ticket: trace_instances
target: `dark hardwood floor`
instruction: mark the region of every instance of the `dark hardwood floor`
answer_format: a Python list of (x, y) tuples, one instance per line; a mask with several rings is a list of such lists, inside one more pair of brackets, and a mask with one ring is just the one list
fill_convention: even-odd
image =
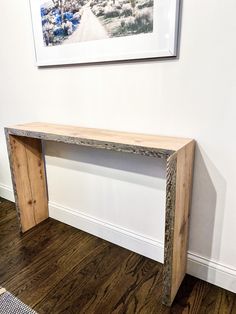
[(164, 313), (205, 313), (236, 314), (236, 298), (235, 294), (209, 284), (190, 276), (186, 277), (171, 308), (166, 307), (161, 304), (162, 276), (162, 268), (161, 264), (110, 243), (52, 219), (47, 220), (25, 234), (20, 236), (18, 228), (14, 204), (10, 202), (0, 198), (0, 284), (39, 313), (97, 314), (126, 313), (132, 314), (137, 313), (147, 314)]

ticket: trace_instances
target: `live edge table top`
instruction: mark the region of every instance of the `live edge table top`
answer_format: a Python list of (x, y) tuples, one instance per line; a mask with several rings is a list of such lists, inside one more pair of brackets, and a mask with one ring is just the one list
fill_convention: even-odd
[(8, 151), (17, 210), (21, 231), (25, 232), (49, 217), (47, 184), (42, 144), (42, 140), (60, 142), (130, 153), (166, 159), (166, 188), (165, 229), (163, 284), (163, 304), (171, 305), (186, 272), (189, 217), (189, 209), (190, 205), (195, 141), (187, 138), (182, 138), (131, 133), (89, 128), (35, 122), (5, 128)]
[(137, 154), (161, 157), (168, 157), (193, 141), (192, 139), (175, 137), (151, 135), (145, 134), (123, 132), (99, 129), (55, 124), (38, 122), (16, 125), (5, 128), (6, 132), (11, 135), (22, 136), (41, 139), (44, 140), (49, 140), (93, 147), (109, 149), (111, 150), (132, 152)]

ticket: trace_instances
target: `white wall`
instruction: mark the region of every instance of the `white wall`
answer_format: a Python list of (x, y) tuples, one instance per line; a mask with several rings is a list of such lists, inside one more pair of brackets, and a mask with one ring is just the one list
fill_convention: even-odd
[[(1, 42), (0, 57), (0, 128), (0, 191), (2, 196), (11, 197), (11, 183), (4, 136), (3, 127), (11, 124), (30, 121), (43, 121), (111, 129), (178, 136), (192, 137), (197, 140), (190, 233), (188, 272), (199, 277), (236, 292), (236, 192), (236, 170), (234, 163), (236, 152), (235, 138), (236, 130), (235, 118), (236, 86), (236, 21), (235, 16), (236, 4), (235, 0), (214, 0), (183, 1), (180, 59), (173, 60), (79, 66), (56, 67), (37, 69), (34, 65), (34, 54), (28, 1), (1, 0), (0, 36)], [(163, 255), (164, 195), (165, 180), (163, 176), (164, 164), (144, 157), (135, 157), (112, 152), (106, 152), (58, 144), (54, 144), (46, 146), (51, 215), (161, 261)]]

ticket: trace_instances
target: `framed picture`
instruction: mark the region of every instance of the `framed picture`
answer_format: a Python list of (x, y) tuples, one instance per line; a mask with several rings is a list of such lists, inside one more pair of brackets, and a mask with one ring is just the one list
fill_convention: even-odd
[(153, 58), (176, 56), (177, 48), (179, 5), (179, 0), (29, 0), (30, 2), (35, 47), (36, 61), (37, 66), (42, 66), (62, 64), (84, 63)]

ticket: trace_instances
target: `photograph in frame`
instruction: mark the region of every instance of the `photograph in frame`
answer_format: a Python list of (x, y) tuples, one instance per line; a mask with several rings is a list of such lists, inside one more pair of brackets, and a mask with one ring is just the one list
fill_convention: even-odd
[(177, 45), (179, 5), (179, 0), (30, 0), (34, 41), (35, 46), (36, 64), (40, 66), (64, 64), (100, 62), (164, 57), (171, 57), (176, 56)]

